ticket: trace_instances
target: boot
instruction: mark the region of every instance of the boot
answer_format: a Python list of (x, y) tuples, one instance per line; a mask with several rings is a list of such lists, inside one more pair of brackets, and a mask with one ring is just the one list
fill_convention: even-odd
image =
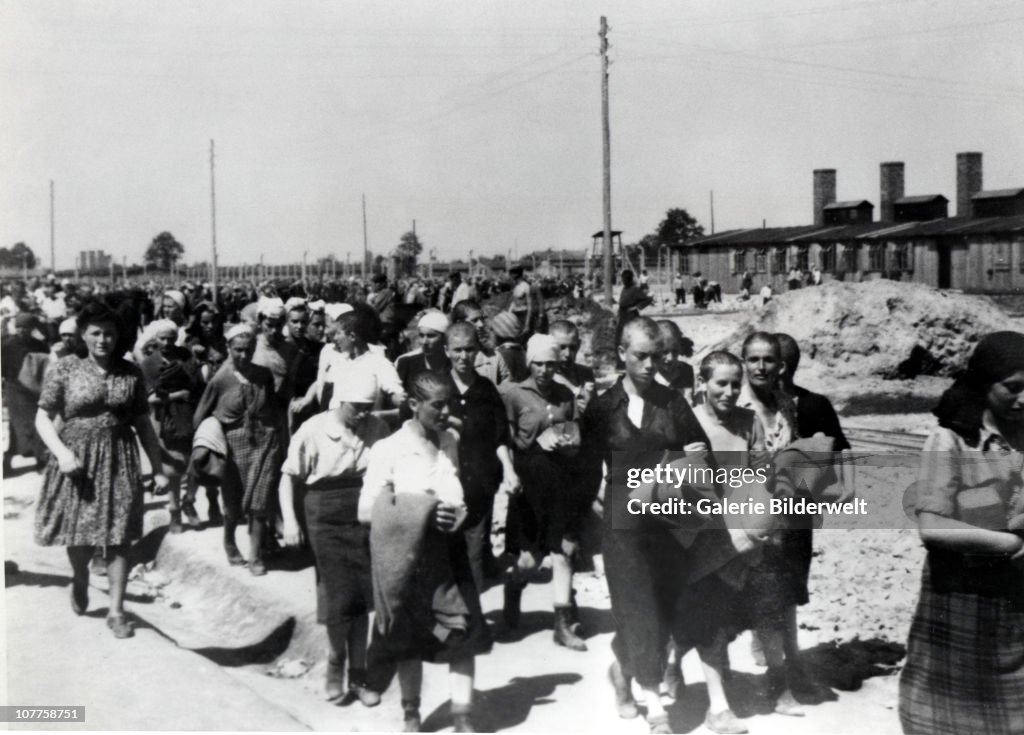
[(411, 700), (402, 700), (403, 716), (404, 719), (403, 732), (420, 732), (422, 725), (419, 710), (420, 702), (419, 698)]
[(183, 531), (183, 527), (181, 521), (181, 511), (177, 509), (173, 509), (169, 511), (170, 519), (168, 529), (170, 534), (181, 534)]
[(586, 651), (587, 647), (585, 642), (573, 631), (570, 614), (570, 607), (555, 607), (555, 617), (553, 638), (556, 644), (560, 645), (575, 651)]
[(630, 684), (630, 678), (623, 673), (619, 663), (616, 659), (611, 665), (608, 672), (609, 680), (614, 689), (617, 712), (621, 719), (635, 719), (639, 714), (636, 702), (633, 696)]
[(329, 658), (327, 662), (325, 689), (325, 696), (327, 700), (332, 701), (337, 699), (344, 695), (345, 691), (344, 686), (343, 664)]
[(476, 732), (471, 720), (472, 709), (470, 705), (453, 705), (451, 707), (451, 711), (453, 723), (453, 732), (460, 733), (469, 733)]
[(521, 600), (522, 594), (525, 584), (514, 580), (505, 582), (504, 589), (503, 617), (507, 626), (512, 629), (518, 628), (520, 620), (521, 610)]

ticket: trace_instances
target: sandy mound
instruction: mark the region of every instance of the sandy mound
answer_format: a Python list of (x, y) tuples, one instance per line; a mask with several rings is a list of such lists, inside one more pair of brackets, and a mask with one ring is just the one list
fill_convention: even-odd
[(779, 296), (761, 312), (743, 318), (734, 334), (713, 347), (737, 352), (744, 338), (754, 331), (787, 332), (797, 340), (805, 357), (824, 367), (832, 378), (876, 376), (887, 379), (912, 378), (921, 375), (949, 376), (962, 369), (976, 342), (986, 333), (1008, 328), (1008, 317), (987, 298), (939, 291), (923, 285), (885, 280), (862, 283), (830, 282), (822, 286), (802, 289)]

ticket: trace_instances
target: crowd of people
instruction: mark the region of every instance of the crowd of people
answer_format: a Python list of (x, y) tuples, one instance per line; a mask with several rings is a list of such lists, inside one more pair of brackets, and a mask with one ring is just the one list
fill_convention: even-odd
[[(807, 602), (814, 518), (799, 515), (733, 525), (721, 516), (643, 516), (629, 511), (631, 501), (710, 500), (845, 494), (843, 452), (850, 449), (830, 400), (794, 384), (801, 348), (789, 334), (755, 332), (736, 354), (715, 350), (692, 366), (693, 345), (675, 324), (638, 315), (651, 302), (626, 274), (614, 350), (580, 361), (581, 331), (573, 321), (546, 319), (543, 288), (517, 273), (488, 305), (480, 285), (453, 277), (431, 298), (418, 299), (417, 285), (374, 278), (367, 292), (290, 285), (224, 289), (216, 303), (203, 285), (96, 293), (46, 280), (34, 291), (15, 284), (4, 296), (3, 379), (11, 430), (4, 474), (16, 455), (33, 456), (45, 473), (35, 522), (37, 543), (66, 547), (72, 569), (71, 608), (79, 616), (88, 609), (90, 562), (102, 559), (111, 582), (107, 625), (119, 639), (134, 634), (123, 604), (131, 543), (141, 538), (144, 489), (167, 495), (171, 534), (202, 526), (195, 503), (202, 487), (209, 501), (207, 525), (222, 527), (225, 560), (264, 577), (283, 545), (310, 547), (316, 571), (318, 619), (327, 629), (326, 696), (374, 707), (397, 674), (405, 731), (419, 731), (423, 661), (448, 664), (452, 721), (457, 732), (474, 731), (473, 688), (476, 660), (490, 650), (495, 632), (484, 616), (479, 596), (490, 584), (503, 584), (502, 620), (508, 629), (519, 627), (522, 590), (550, 567), (553, 643), (577, 652), (588, 649), (573, 587), (587, 524), (596, 511), (615, 632), (608, 674), (620, 718), (646, 717), (652, 733), (671, 732), (664, 701), (678, 694), (681, 656), (695, 648), (704, 668), (709, 704), (704, 724), (715, 733), (748, 732), (729, 704), (729, 642), (749, 629), (775, 713), (798, 718), (806, 713), (796, 694), (810, 683), (800, 666), (796, 609)], [(929, 556), (901, 685), (900, 714), (907, 732), (1023, 731), (1024, 637), (1021, 452), (1024, 448), (1024, 335), (1004, 331), (981, 340), (963, 377), (944, 395), (923, 465), (917, 512)], [(630, 484), (628, 472), (666, 463), (765, 470), (766, 481), (737, 489), (715, 482)], [(503, 555), (490, 546), (497, 493), (508, 495)], [(794, 453), (827, 455), (816, 474), (791, 475)], [(236, 545), (237, 526), (248, 529), (246, 554)]]

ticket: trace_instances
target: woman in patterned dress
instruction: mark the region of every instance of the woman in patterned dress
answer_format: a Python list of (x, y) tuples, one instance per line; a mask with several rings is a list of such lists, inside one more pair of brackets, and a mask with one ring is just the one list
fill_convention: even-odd
[(904, 733), (938, 735), (1024, 733), (1024, 544), (1022, 538), (1024, 499), (1021, 476), (1024, 456), (1024, 334), (1003, 331), (990, 334), (978, 342), (964, 375), (943, 395), (935, 412), (940, 423), (924, 445), (916, 498), (916, 511), (920, 534), (928, 550), (917, 607), (909, 635), (906, 663), (900, 679), (899, 711)]
[[(131, 542), (142, 537), (143, 504), (142, 471), (133, 427), (138, 434), (153, 467), (160, 468), (160, 449), (148, 415), (144, 380), (138, 368), (122, 358), (125, 338), (119, 318), (103, 304), (92, 303), (83, 308), (77, 322), (89, 355), (83, 358), (72, 354), (60, 360), (48, 375), (41, 394), (35, 428), (51, 453), (45, 474), (35, 522), (35, 536), (39, 545), (66, 545), (73, 571), (71, 602), (74, 613), (82, 615), (88, 607), (89, 562), (96, 547), (102, 547), (110, 582), (110, 604), (106, 622), (117, 638), (132, 637), (133, 629), (122, 608), (128, 573), (128, 553)], [(166, 489), (169, 480), (158, 472), (154, 477), (156, 490)], [(62, 423), (59, 432), (54, 422), (59, 417)]]
[(245, 515), (249, 520), (250, 550), (249, 569), (254, 576), (266, 575), (261, 546), (268, 520), (275, 509), (275, 492), (282, 460), (279, 437), (283, 430), (284, 410), (277, 402), (273, 379), (269, 369), (252, 363), (255, 346), (255, 332), (248, 324), (238, 324), (227, 333), (228, 359), (208, 384), (196, 410), (193, 423), (195, 428), (211, 414), (221, 423), (228, 446), (228, 453), (222, 486), (222, 499), (224, 506), (224, 548), (231, 565), (245, 565), (246, 561), (236, 545), (235, 533), (239, 520)]

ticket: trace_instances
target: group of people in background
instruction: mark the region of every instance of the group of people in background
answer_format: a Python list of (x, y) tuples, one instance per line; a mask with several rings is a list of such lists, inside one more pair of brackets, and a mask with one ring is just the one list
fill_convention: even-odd
[[(425, 302), (378, 277), (364, 295), (286, 288), (225, 289), (217, 300), (194, 283), (153, 292), (94, 293), (57, 309), (55, 284), (3, 304), (11, 324), (3, 343), (3, 379), (12, 435), (4, 473), (15, 455), (32, 455), (45, 471), (35, 526), (39, 544), (66, 546), (72, 569), (71, 608), (78, 616), (87, 611), (90, 562), (100, 557), (112, 582), (107, 624), (119, 639), (134, 634), (123, 605), (131, 543), (141, 538), (143, 488), (167, 494), (171, 534), (199, 527), (198, 492), (205, 490), (209, 526), (222, 526), (225, 560), (264, 577), (281, 545), (310, 547), (316, 569), (318, 619), (327, 630), (326, 697), (373, 707), (397, 675), (405, 731), (419, 731), (423, 662), (446, 663), (455, 731), (475, 731), (473, 687), (476, 659), (490, 650), (494, 635), (479, 598), (489, 585), (503, 583), (503, 623), (519, 627), (523, 589), (550, 567), (553, 643), (577, 652), (588, 648), (573, 584), (591, 519), (599, 532), (615, 632), (608, 678), (620, 718), (646, 717), (652, 733), (672, 732), (664, 704), (679, 694), (681, 655), (696, 648), (704, 669), (709, 703), (704, 724), (715, 733), (748, 732), (729, 704), (729, 642), (751, 629), (755, 659), (767, 667), (766, 692), (777, 714), (804, 716), (797, 693), (811, 685), (800, 666), (796, 609), (807, 602), (814, 519), (797, 515), (735, 526), (721, 516), (665, 517), (630, 514), (630, 501), (812, 497), (845, 491), (843, 454), (850, 448), (830, 401), (794, 383), (801, 348), (789, 334), (754, 332), (736, 354), (714, 350), (693, 367), (694, 346), (673, 322), (638, 315), (652, 301), (626, 271), (614, 344), (583, 357), (579, 325), (546, 317), (543, 288), (517, 273), (497, 298), (455, 278)], [(998, 332), (979, 344), (966, 375), (944, 396), (931, 445), (943, 458), (925, 460), (917, 509), (929, 557), (901, 688), (900, 712), (907, 732), (1023, 731), (1024, 644), (1021, 455), (1024, 450), (1024, 335)], [(737, 489), (715, 482), (630, 486), (627, 471), (672, 462), (767, 471), (767, 480)], [(508, 495), (503, 555), (491, 548), (496, 496)], [(829, 457), (813, 477), (789, 473), (809, 451)], [(244, 522), (249, 533), (246, 554), (237, 546), (236, 529)], [(965, 456), (993, 461), (965, 467)]]

